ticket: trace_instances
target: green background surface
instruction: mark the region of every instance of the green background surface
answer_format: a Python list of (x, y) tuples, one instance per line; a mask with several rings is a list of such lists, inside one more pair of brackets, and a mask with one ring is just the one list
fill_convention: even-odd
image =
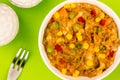
[[(43, 20), (50, 10), (54, 7), (60, 3), (64, 1), (65, 0), (43, 0), (40, 4), (35, 7), (29, 9), (25, 9), (19, 8), (13, 5), (7, 0), (0, 0), (0, 2), (3, 2), (7, 4), (13, 8), (16, 12), (19, 18), (20, 25), (19, 28), (19, 32), (16, 37), (12, 42), (7, 45), (0, 47), (0, 80), (7, 80), (7, 76), (9, 68), (10, 65), (12, 61), (16, 54), (16, 53), (21, 47), (25, 49), (30, 51), (30, 54), (27, 62), (21, 74), (18, 79), (19, 80), (62, 80), (56, 76), (47, 68), (42, 59), (39, 52), (38, 45), (38, 35), (40, 26)], [(104, 3), (113, 9), (118, 15), (120, 18), (120, 9), (119, 11), (120, 2), (117, 1), (119, 0), (99, 0)], [(115, 80), (113, 79), (119, 80), (120, 76), (119, 77), (120, 71), (120, 64), (110, 75), (103, 79), (104, 80)]]

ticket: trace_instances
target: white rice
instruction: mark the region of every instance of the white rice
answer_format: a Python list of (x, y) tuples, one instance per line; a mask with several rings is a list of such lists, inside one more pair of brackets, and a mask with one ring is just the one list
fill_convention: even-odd
[(30, 8), (35, 6), (41, 2), (41, 0), (10, 0), (11, 3), (19, 7), (24, 8)]
[(1, 3), (0, 4), (0, 46), (2, 46), (9, 43), (10, 42), (14, 39), (18, 31), (19, 27), (19, 23), (18, 18), (16, 14), (12, 8), (5, 4)]

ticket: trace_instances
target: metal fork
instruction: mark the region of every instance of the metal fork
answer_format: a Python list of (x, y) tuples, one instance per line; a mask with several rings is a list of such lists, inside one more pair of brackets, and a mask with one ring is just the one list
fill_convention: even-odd
[(21, 49), (23, 48), (20, 48), (12, 62), (12, 63), (9, 70), (7, 80), (16, 80), (20, 74), (25, 64), (28, 57), (29, 51), (23, 50)]

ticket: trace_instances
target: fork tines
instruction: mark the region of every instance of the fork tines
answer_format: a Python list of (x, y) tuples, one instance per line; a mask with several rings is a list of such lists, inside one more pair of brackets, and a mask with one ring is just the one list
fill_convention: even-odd
[(28, 57), (29, 51), (23, 50), (21, 49), (23, 48), (20, 48), (15, 57), (16, 58), (14, 58), (12, 63), (14, 64), (13, 69), (16, 65), (19, 66), (18, 69), (21, 68), (23, 68), (25, 64)]

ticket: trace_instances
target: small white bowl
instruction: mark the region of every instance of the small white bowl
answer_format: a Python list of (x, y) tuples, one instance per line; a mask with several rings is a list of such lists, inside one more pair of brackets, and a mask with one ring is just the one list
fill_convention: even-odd
[(19, 22), (18, 17), (14, 10), (9, 6), (3, 3), (0, 3), (0, 46), (2, 46), (7, 44), (11, 42), (16, 36), (18, 32), (19, 28)]
[(42, 0), (9, 0), (12, 4), (18, 7), (23, 8), (30, 8), (35, 6), (39, 4)]
[(118, 35), (119, 33), (119, 39), (120, 37), (120, 21), (118, 17), (115, 13), (114, 11), (104, 4), (96, 0), (68, 0), (64, 2), (63, 2), (50, 11), (46, 17), (45, 18), (41, 26), (39, 33), (38, 43), (40, 52), (41, 55), (43, 60), (49, 69), (56, 75), (62, 79), (67, 80), (99, 80), (107, 76), (108, 75), (116, 68), (120, 61), (120, 47), (119, 47), (117, 52), (116, 53), (115, 59), (113, 64), (105, 71), (104, 71), (101, 75), (90, 78), (82, 76), (81, 76), (77, 78), (73, 78), (73, 77), (61, 74), (62, 73), (58, 71), (55, 67), (51, 65), (49, 60), (47, 56), (45, 51), (44, 46), (42, 43), (44, 32), (45, 28), (46, 30), (47, 25), (51, 18), (53, 14), (61, 8), (67, 3), (79, 3), (81, 2), (88, 3), (98, 6), (100, 8), (106, 13), (113, 18), (118, 28), (118, 33), (119, 31)]

